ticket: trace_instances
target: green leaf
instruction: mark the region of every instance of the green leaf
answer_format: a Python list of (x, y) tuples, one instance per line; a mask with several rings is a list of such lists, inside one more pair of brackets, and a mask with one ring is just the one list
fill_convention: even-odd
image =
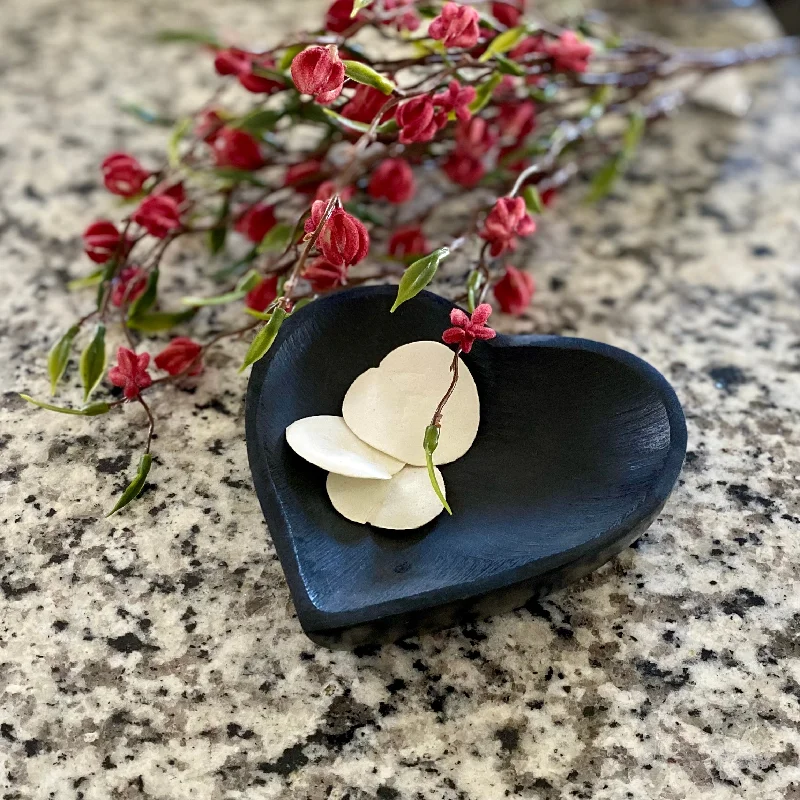
[(452, 511), (438, 483), (434, 469), (433, 458), (433, 453), (438, 445), (440, 429), (434, 425), (429, 425), (426, 429), (423, 441), (426, 458), (426, 463), (428, 475), (432, 486), (437, 496), (445, 510), (452, 516)]
[(25, 394), (18, 395), (24, 400), (43, 409), (65, 414), (87, 416), (94, 416), (106, 413), (110, 410), (111, 406), (105, 402), (99, 402), (88, 405), (80, 409), (75, 409), (57, 406), (46, 402), (37, 400)]
[(74, 325), (54, 344), (49, 352), (48, 359), (48, 373), (50, 378), (51, 388), (51, 395), (55, 395), (57, 385), (63, 374), (66, 368), (72, 344), (75, 337), (80, 330), (79, 326)]
[(188, 296), (181, 298), (182, 305), (190, 306), (196, 308), (221, 305), (236, 301), (245, 296), (246, 292), (236, 290), (215, 296), (207, 297)]
[(590, 204), (598, 201), (609, 194), (621, 174), (624, 163), (623, 154), (616, 154), (606, 161), (594, 175), (591, 181), (590, 188), (586, 200)]
[(107, 285), (113, 278), (117, 269), (117, 260), (113, 258), (106, 263), (102, 273), (100, 283), (99, 281), (96, 300), (97, 308), (100, 309), (104, 299), (106, 291), (111, 289)]
[(197, 312), (197, 308), (191, 308), (181, 312), (148, 312), (128, 320), (127, 324), (129, 328), (140, 331), (144, 333), (157, 333), (169, 330), (178, 325), (191, 319)]
[(121, 103), (119, 107), (121, 111), (135, 117), (140, 121), (149, 124), (165, 127), (170, 127), (175, 124), (175, 120), (158, 114), (134, 103)]
[(393, 313), (401, 304), (414, 297), (428, 285), (434, 277), (441, 261), (449, 255), (450, 251), (448, 247), (442, 247), (413, 263), (405, 270), (399, 284), (397, 297), (390, 311)]
[(247, 307), (244, 308), (245, 313), (257, 319), (264, 321), (268, 321), (272, 316), (272, 312), (263, 312)]
[(541, 214), (544, 210), (544, 205), (538, 190), (534, 185), (526, 185), (522, 191), (523, 196), (528, 212), (535, 214)]
[(524, 67), (511, 59), (497, 53), (494, 58), (497, 63), (497, 67), (498, 71), (505, 75), (520, 76), (526, 75)]
[(370, 124), (349, 119), (328, 108), (322, 108), (323, 113), (328, 120), (333, 122), (339, 127), (345, 130), (350, 130), (363, 133), (369, 130)]
[(273, 252), (282, 252), (289, 246), (295, 227), (283, 222), (279, 222), (270, 229), (256, 249), (258, 254)]
[(519, 26), (505, 31), (494, 38), (485, 51), (479, 58), (479, 62), (487, 62), (497, 54), (502, 54), (511, 50), (526, 34), (526, 30), (525, 26)]
[(216, 255), (223, 250), (227, 236), (227, 223), (230, 210), (230, 193), (226, 192), (219, 211), (217, 215), (215, 227), (208, 231), (208, 244), (209, 250), (212, 256)]
[(99, 323), (96, 327), (93, 338), (83, 351), (80, 358), (80, 374), (84, 390), (83, 400), (85, 404), (105, 373), (106, 362), (105, 341), (105, 325)]
[(370, 6), (373, 0), (354, 0), (353, 4), (353, 8), (350, 17), (354, 18), (360, 10), (369, 6)]
[(498, 72), (494, 72), (489, 79), (480, 85), (476, 91), (476, 97), (469, 105), (469, 109), (473, 114), (477, 114), (487, 105), (490, 100), (494, 90), (502, 80), (502, 75)]
[(369, 86), (378, 90), (387, 95), (391, 95), (396, 86), (393, 82), (372, 68), (360, 62), (348, 60), (344, 60), (345, 72), (346, 76), (358, 83)]
[(298, 44), (288, 48), (285, 50), (277, 64), (279, 70), (283, 72), (289, 68), (295, 56), (304, 50), (306, 46)]
[(135, 319), (146, 313), (155, 303), (157, 296), (157, 286), (159, 278), (159, 271), (157, 267), (150, 272), (144, 292), (140, 295), (131, 303), (127, 316), (128, 321)]
[(483, 283), (483, 274), (477, 270), (473, 270), (468, 277), (467, 290), (467, 305), (470, 313), (474, 312), (477, 302), (477, 297)]
[(283, 109), (256, 109), (229, 123), (231, 127), (241, 129), (257, 137), (263, 135), (264, 132), (272, 130), (276, 124), (284, 115)]
[(107, 517), (111, 516), (126, 506), (140, 495), (144, 486), (152, 464), (152, 457), (150, 453), (145, 453), (140, 460), (137, 472), (134, 478), (125, 490)]
[(174, 127), (168, 141), (167, 148), (168, 160), (169, 164), (172, 168), (176, 168), (180, 166), (180, 154), (179, 150), (181, 141), (192, 125), (192, 119), (189, 116), (178, 121)]
[(632, 158), (637, 149), (645, 130), (646, 124), (646, 117), (639, 111), (635, 111), (630, 115), (628, 126), (623, 136), (623, 155), (627, 162)]
[(236, 285), (236, 290), (242, 292), (246, 293), (250, 291), (262, 282), (263, 278), (257, 270), (251, 269), (243, 276), (239, 280)]
[(67, 288), (69, 291), (73, 291), (84, 288), (88, 288), (97, 285), (102, 282), (105, 271), (105, 266), (84, 277), (72, 280), (67, 283)]
[(293, 305), (291, 314), (293, 314), (313, 301), (313, 299), (309, 297), (303, 297), (296, 301)]
[(164, 29), (156, 33), (155, 38), (157, 42), (164, 43), (188, 43), (201, 44), (216, 47), (222, 46), (216, 37), (212, 33), (200, 30)]
[(278, 306), (272, 313), (269, 320), (266, 325), (261, 328), (254, 338), (247, 352), (243, 363), (239, 370), (240, 373), (249, 366), (262, 358), (268, 351), (274, 342), (277, 336), (283, 322), (287, 316), (287, 312), (282, 306)]

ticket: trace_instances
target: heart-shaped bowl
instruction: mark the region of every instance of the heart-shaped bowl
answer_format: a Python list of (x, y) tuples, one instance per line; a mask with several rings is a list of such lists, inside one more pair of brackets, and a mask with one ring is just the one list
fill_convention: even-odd
[(354, 379), (400, 345), (419, 340), (440, 340), (453, 304), (426, 291), (389, 314), (397, 289), (383, 286), (351, 289), (318, 300), (287, 318), (269, 354), (254, 366), (247, 393), (246, 434), (249, 460), (257, 493), (304, 631), (314, 641), (334, 648), (386, 641), (518, 607), (595, 569), (641, 536), (663, 507), (677, 479), (686, 451), (686, 426), (680, 403), (666, 379), (643, 360), (615, 347), (583, 339), (533, 335), (505, 336), (477, 342), (464, 360), (475, 378), (481, 402), (481, 422), (474, 445), (462, 458), (441, 468), (453, 516), (443, 513), (421, 529), (394, 533), (350, 522), (335, 511), (325, 491), (326, 473), (297, 456), (286, 443), (285, 428), (296, 420), (317, 414), (341, 415), (343, 397)]

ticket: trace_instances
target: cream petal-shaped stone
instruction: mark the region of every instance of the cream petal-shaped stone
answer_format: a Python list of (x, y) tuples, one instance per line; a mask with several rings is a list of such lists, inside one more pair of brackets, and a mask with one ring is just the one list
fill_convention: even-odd
[(404, 462), (395, 459), (360, 440), (347, 425), (342, 417), (323, 415), (300, 419), (286, 428), (286, 439), (291, 448), (304, 459), (330, 472), (357, 478), (366, 478), (387, 481), (404, 466)]
[[(423, 443), (424, 434), (438, 404), (450, 385), (453, 351), (439, 342), (419, 341), (401, 346), (388, 354), (377, 368), (369, 369), (355, 380), (346, 393), (343, 403), (343, 417), (356, 436), (375, 448), (410, 465), (423, 466), (425, 462)], [(463, 456), (473, 443), (479, 426), (480, 408), (476, 385), (468, 368), (461, 359), (459, 366), (459, 381), (444, 410), (438, 447), (433, 455), (434, 464), (446, 464)]]
[[(326, 484), (329, 497), (335, 509), (346, 518), (352, 521), (392, 530), (405, 530), (418, 528), (435, 518), (444, 509), (431, 485), (426, 468), (406, 466), (389, 480), (361, 479), (330, 473)], [(439, 470), (434, 469), (439, 485), (446, 496), (443, 478)]]

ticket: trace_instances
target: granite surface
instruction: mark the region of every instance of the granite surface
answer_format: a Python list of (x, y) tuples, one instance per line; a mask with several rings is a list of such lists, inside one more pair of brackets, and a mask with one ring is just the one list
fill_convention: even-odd
[[(106, 522), (102, 517), (134, 468), (129, 454), (142, 449), (136, 409), (92, 421), (52, 415), (23, 406), (15, 391), (47, 394), (42, 360), (53, 334), (81, 312), (85, 298), (66, 294), (65, 282), (88, 271), (77, 236), (89, 219), (110, 209), (95, 169), (103, 154), (120, 146), (156, 158), (166, 136), (117, 112), (116, 101), (139, 101), (170, 113), (195, 107), (215, 82), (206, 60), (186, 50), (155, 46), (147, 37), (158, 28), (192, 26), (273, 38), (316, 2), (42, 0), (4, 0), (0, 14), (0, 363), (0, 785), (4, 799), (299, 798), (337, 800), (666, 799), (800, 798), (800, 502), (800, 68), (796, 62), (749, 72), (757, 97), (751, 117), (741, 122), (696, 109), (654, 131), (624, 186), (599, 209), (586, 209), (570, 194), (543, 225), (530, 263), (541, 291), (524, 319), (502, 321), (504, 329), (577, 334), (613, 343), (647, 358), (671, 379), (688, 413), (689, 453), (679, 485), (662, 515), (638, 544), (580, 584), (520, 610), (472, 626), (355, 653), (318, 650), (301, 633), (251, 486), (243, 436), (243, 382), (232, 375), (241, 350), (222, 351), (195, 393), (154, 395), (160, 422), (151, 486), (131, 511)], [(696, 42), (736, 42), (770, 32), (767, 16), (758, 10), (662, 13), (661, 25)], [(206, 267), (201, 251), (187, 249), (171, 279), (177, 293), (186, 273)]]

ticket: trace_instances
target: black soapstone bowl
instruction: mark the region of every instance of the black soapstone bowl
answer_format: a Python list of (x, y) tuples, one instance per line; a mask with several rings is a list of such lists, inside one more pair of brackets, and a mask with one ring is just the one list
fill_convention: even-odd
[(391, 640), (510, 609), (586, 575), (632, 543), (658, 515), (678, 478), (686, 450), (686, 426), (679, 400), (664, 377), (641, 359), (612, 346), (576, 338), (500, 335), (488, 342), (478, 342), (464, 359), (476, 381), (481, 403), (480, 427), (474, 445), (462, 459), (441, 468), (454, 516), (443, 513), (425, 527), (410, 532), (391, 532), (350, 522), (334, 511), (325, 491), (326, 472), (298, 457), (286, 444), (285, 427), (303, 417), (322, 414), (341, 415), (343, 396), (354, 379), (400, 345), (417, 340), (440, 340), (453, 304), (426, 291), (389, 314), (396, 288), (367, 286), (322, 298), (288, 318), (268, 355), (254, 366), (247, 393), (246, 434), (249, 460), (257, 493), (304, 631), (314, 641), (334, 648)]

